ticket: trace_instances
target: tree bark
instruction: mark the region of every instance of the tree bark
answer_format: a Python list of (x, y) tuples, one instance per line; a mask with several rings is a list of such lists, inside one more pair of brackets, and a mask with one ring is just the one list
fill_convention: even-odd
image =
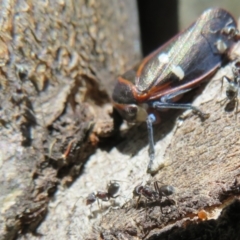
[[(239, 174), (239, 114), (225, 99), (226, 82), (221, 89), (222, 75), (232, 75), (230, 64), (223, 68), (210, 80), (207, 86), (198, 88), (193, 105), (210, 114), (209, 118), (204, 121), (190, 111), (182, 113), (178, 111), (164, 112), (161, 124), (154, 127), (156, 153), (155, 166), (157, 172), (154, 177), (147, 174), (148, 152), (147, 132), (145, 124), (137, 125), (130, 128), (123, 124), (120, 137), (111, 137), (115, 129), (109, 95), (114, 85), (114, 77), (132, 66), (140, 57), (137, 22), (137, 9), (134, 1), (79, 1), (13, 2), (3, 0), (1, 15), (1, 103), (1, 190), (1, 239), (90, 239), (220, 239), (236, 239), (239, 235)], [(143, 197), (138, 204), (132, 193), (137, 185), (149, 182), (151, 188), (154, 181), (173, 186), (176, 192), (168, 198), (164, 197), (157, 203), (148, 203)], [(100, 190), (104, 191), (109, 181), (117, 181), (120, 185), (119, 197), (106, 202), (95, 203), (90, 207), (86, 205), (86, 197), (92, 192)]]
[[(223, 68), (210, 80), (206, 87), (202, 86), (195, 93), (197, 97), (192, 104), (204, 112), (211, 114), (209, 118), (203, 121), (191, 111), (187, 111), (182, 114), (176, 111), (165, 112), (162, 123), (154, 128), (156, 152), (155, 167), (162, 167), (155, 176), (150, 176), (146, 171), (148, 160), (148, 153), (147, 132), (144, 124), (123, 131), (122, 141), (109, 150), (99, 148), (88, 160), (80, 177), (68, 188), (59, 188), (49, 207), (49, 213), (44, 221), (38, 229), (38, 234), (44, 234), (44, 239), (161, 239), (238, 239), (240, 218), (238, 213), (240, 208), (239, 196), (240, 192), (239, 177), (239, 154), (238, 145), (240, 139), (238, 113), (226, 99), (225, 92), (227, 84), (222, 85), (222, 76), (226, 75), (231, 76), (231, 63)], [(155, 203), (147, 202), (143, 197), (137, 205), (137, 198), (132, 193), (136, 185), (150, 182), (150, 187), (156, 180), (164, 184), (173, 186), (177, 192), (167, 198), (163, 197), (161, 201)], [(116, 180), (121, 186), (118, 197), (107, 202), (99, 201), (99, 206), (96, 201), (91, 207), (86, 206), (86, 197), (92, 192), (100, 190), (105, 192), (107, 183)], [(34, 239), (32, 235), (27, 235), (30, 239)]]

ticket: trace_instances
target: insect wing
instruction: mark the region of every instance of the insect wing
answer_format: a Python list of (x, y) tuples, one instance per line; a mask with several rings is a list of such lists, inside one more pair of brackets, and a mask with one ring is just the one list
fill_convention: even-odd
[(233, 17), (229, 13), (222, 9), (208, 9), (199, 18), (199, 19), (183, 32), (179, 34), (159, 49), (149, 56), (145, 58), (138, 68), (136, 75), (136, 86), (139, 92), (145, 92), (151, 90), (152, 95), (156, 92), (158, 98), (170, 90), (173, 92), (175, 87), (181, 86), (182, 90), (185, 87), (190, 87), (203, 79), (203, 76), (207, 76), (221, 65), (223, 60), (223, 53), (217, 47), (217, 42), (220, 41), (229, 49), (234, 42), (234, 40), (225, 34), (222, 33), (222, 28), (231, 26), (236, 27), (236, 23)]

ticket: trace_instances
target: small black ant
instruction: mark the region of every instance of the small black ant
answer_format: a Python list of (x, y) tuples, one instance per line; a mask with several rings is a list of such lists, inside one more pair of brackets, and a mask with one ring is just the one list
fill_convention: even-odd
[(146, 199), (147, 199), (151, 201), (153, 201), (157, 199), (159, 195), (158, 194), (157, 192), (150, 187), (146, 185), (144, 186), (140, 184), (138, 185), (134, 188), (133, 194), (139, 196), (138, 200), (137, 201), (138, 204), (140, 200), (143, 195)]
[[(147, 185), (144, 186), (140, 184), (135, 187), (133, 193), (135, 195), (139, 196), (138, 200), (137, 201), (137, 206), (142, 196), (151, 201), (151, 202), (156, 201), (157, 201), (161, 202), (162, 198), (163, 197), (167, 197), (173, 194), (175, 191), (174, 187), (169, 185), (165, 185), (159, 186), (160, 181), (156, 181), (152, 184), (154, 185), (154, 189), (153, 189)], [(162, 207), (160, 206), (161, 207), (161, 211), (162, 211)]]
[(94, 192), (89, 194), (86, 199), (86, 205), (90, 205), (94, 203), (97, 200), (99, 205), (99, 198), (102, 201), (108, 201), (112, 198), (116, 198), (120, 195), (116, 195), (116, 194), (119, 190), (120, 186), (117, 182), (113, 181), (109, 181), (111, 182), (107, 185), (107, 191), (97, 191), (95, 194)]
[(223, 77), (222, 81), (226, 80), (228, 82), (228, 86), (226, 90), (226, 95), (227, 99), (231, 102), (236, 101), (236, 114), (238, 110), (238, 105), (239, 103), (237, 97), (238, 99), (238, 94), (240, 86), (240, 60), (238, 60), (234, 62), (234, 65), (232, 69), (233, 75), (233, 80), (230, 78), (229, 78), (226, 76)]

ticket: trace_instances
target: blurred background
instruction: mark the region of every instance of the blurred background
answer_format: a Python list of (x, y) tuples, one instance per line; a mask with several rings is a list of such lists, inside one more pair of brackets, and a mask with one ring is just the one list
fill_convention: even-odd
[(202, 12), (208, 8), (213, 7), (219, 7), (223, 8), (227, 10), (238, 20), (240, 16), (240, 0), (152, 0), (148, 1), (144, 0), (138, 0), (139, 16), (140, 28), (141, 32), (142, 48), (143, 55), (145, 56), (152, 51), (160, 46), (168, 40), (178, 32), (189, 26)]

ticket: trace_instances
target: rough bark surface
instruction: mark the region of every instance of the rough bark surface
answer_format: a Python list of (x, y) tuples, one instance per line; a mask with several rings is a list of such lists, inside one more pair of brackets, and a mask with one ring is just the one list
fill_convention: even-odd
[[(221, 77), (226, 74), (231, 75), (231, 67), (227, 66), (219, 71), (217, 75), (210, 82), (205, 89), (193, 103), (203, 111), (210, 114), (209, 118), (202, 122), (196, 115), (189, 111), (181, 115), (175, 112), (167, 113), (164, 122), (155, 128), (155, 134), (157, 154), (156, 161), (163, 167), (153, 178), (145, 173), (148, 160), (147, 143), (147, 134), (145, 126), (135, 126), (125, 134), (123, 142), (108, 152), (98, 149), (95, 154), (91, 156), (85, 167), (84, 172), (69, 189), (59, 189), (50, 205), (49, 214), (38, 230), (47, 239), (61, 238), (78, 239), (223, 239), (237, 239), (239, 232), (238, 228), (240, 221), (239, 214), (240, 202), (234, 199), (239, 199), (239, 141), (240, 137), (239, 130), (239, 117), (232, 108), (230, 112), (228, 103), (224, 102), (226, 85), (223, 86), (223, 92), (221, 92)], [(132, 197), (133, 188), (142, 182), (155, 180), (174, 186), (176, 193), (159, 203), (145, 203), (144, 198), (136, 208), (137, 199)], [(108, 202), (94, 203), (91, 208), (85, 206), (87, 194), (97, 190), (106, 190), (106, 184), (112, 180), (118, 180), (121, 187), (119, 197)], [(222, 213), (222, 209), (228, 206)], [(53, 231), (59, 227), (58, 231)]]
[[(100, 138), (111, 136), (114, 129), (108, 95), (113, 85), (114, 76), (123, 71), (139, 57), (139, 49), (136, 10), (134, 1), (82, 1), (2, 1), (0, 14), (1, 40), (1, 119), (1, 205), (0, 231), (1, 239), (42, 239), (235, 239), (239, 236), (239, 174), (239, 153), (240, 132), (239, 113), (235, 114), (236, 108), (231, 109), (229, 102), (224, 102), (226, 82), (221, 92), (221, 79), (223, 75), (231, 75), (231, 65), (222, 68), (206, 87), (192, 103), (211, 116), (203, 122), (190, 111), (183, 113), (170, 111), (163, 114), (162, 124), (155, 127), (156, 152), (155, 169), (161, 168), (153, 177), (145, 173), (148, 160), (148, 148), (146, 126), (142, 125), (122, 129), (121, 143), (116, 144), (110, 137), (102, 148), (96, 148)], [(133, 188), (141, 183), (150, 182), (150, 188), (155, 180), (174, 186), (176, 193), (167, 198), (163, 197), (161, 202), (147, 202), (143, 197), (137, 205), (137, 198), (132, 197)], [(85, 205), (87, 195), (93, 191), (106, 190), (106, 184), (116, 179), (120, 185), (119, 197), (106, 202), (95, 203), (90, 207)], [(89, 155), (90, 156), (80, 175), (80, 170)]]
[[(112, 90), (114, 77), (126, 70), (129, 65), (139, 60), (140, 54), (140, 48), (137, 24), (137, 10), (135, 2), (123, 0), (118, 1), (100, 0), (47, 1), (1, 0), (0, 5), (0, 67), (1, 71), (0, 82), (0, 131), (1, 135), (0, 146), (0, 182), (1, 186), (0, 207), (1, 212), (0, 221), (0, 239), (13, 239), (18, 235), (27, 232), (35, 232), (36, 228), (46, 215), (49, 203), (58, 186), (69, 186), (80, 173), (81, 168), (86, 159), (95, 151), (99, 140), (110, 136), (114, 131), (114, 126), (109, 94)], [(49, 233), (55, 232), (53, 239), (57, 238), (57, 228), (52, 227)], [(66, 235), (61, 239), (67, 239)]]
[[(166, 112), (161, 125), (155, 127), (155, 135), (157, 154), (155, 164), (162, 167), (155, 176), (152, 177), (145, 173), (148, 160), (147, 133), (144, 125), (136, 126), (127, 131), (123, 132), (123, 141), (109, 151), (99, 149), (91, 157), (85, 166), (83, 174), (68, 188), (59, 188), (54, 198), (49, 205), (49, 213), (44, 221), (38, 229), (38, 234), (43, 234), (42, 239), (174, 239), (239, 239), (239, 228), (240, 219), (239, 214), (240, 205), (239, 196), (240, 192), (239, 177), (240, 172), (239, 167), (239, 113), (226, 101), (225, 92), (227, 84), (223, 84), (223, 92), (221, 88), (221, 79), (223, 75), (231, 76), (231, 63), (218, 72), (206, 87), (198, 90), (199, 95), (192, 104), (211, 116), (203, 122), (189, 110), (181, 114), (174, 111)], [(167, 198), (163, 197), (161, 202), (147, 203), (144, 198), (136, 206), (137, 198), (131, 197), (134, 187), (149, 180), (151, 184), (156, 180), (174, 186), (176, 193)], [(96, 201), (91, 207), (85, 205), (87, 194), (97, 190), (106, 190), (106, 184), (112, 180), (118, 180), (121, 186), (119, 197), (108, 202), (100, 202), (99, 207)], [(35, 239), (31, 234), (25, 235), (22, 239)]]

